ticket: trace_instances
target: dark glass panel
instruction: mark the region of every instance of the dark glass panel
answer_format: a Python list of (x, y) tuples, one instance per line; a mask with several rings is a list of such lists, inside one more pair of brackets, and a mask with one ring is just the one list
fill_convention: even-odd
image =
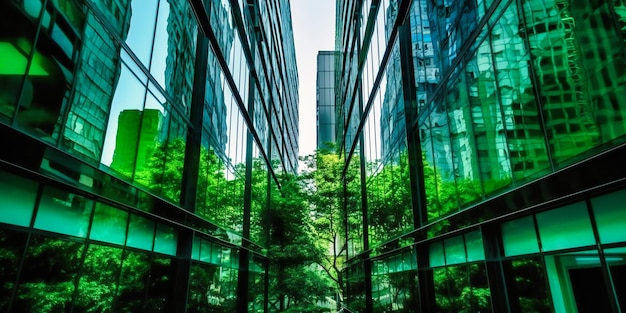
[(189, 313), (230, 312), (222, 308), (223, 299), (220, 295), (221, 284), (220, 279), (220, 268), (214, 265), (198, 263), (193, 263), (191, 267), (189, 291), (188, 292), (188, 303), (187, 305)]
[(6, 229), (0, 229), (0, 311), (6, 312), (14, 288), (20, 261), (22, 257), (26, 241), (26, 234)]
[(468, 265), (469, 278), (471, 289), (471, 296), (470, 300), (472, 307), (472, 312), (485, 313), (492, 312), (491, 303), (491, 295), (488, 281), (486, 268), (484, 263), (474, 263)]
[(519, 259), (504, 262), (505, 268), (510, 268), (510, 273), (507, 277), (507, 289), (510, 295), (515, 301), (511, 301), (511, 306), (519, 306), (520, 312), (526, 312), (549, 313), (554, 312), (547, 282), (545, 269), (540, 257), (534, 257), (536, 258)]
[(164, 311), (167, 302), (170, 302), (176, 292), (173, 287), (174, 277), (172, 277), (172, 273), (171, 258), (155, 257), (152, 261), (150, 269), (148, 283), (146, 287), (147, 291), (146, 301), (144, 307), (144, 312), (155, 312)]
[(145, 253), (128, 250), (124, 250), (122, 256), (122, 265), (115, 303), (116, 305), (115, 309), (119, 312), (131, 313), (142, 312), (145, 302), (146, 286), (150, 269), (150, 265), (149, 256)]
[(82, 269), (76, 299), (75, 297), (73, 312), (96, 312), (101, 313), (110, 312), (113, 308), (113, 303), (118, 285), (118, 280), (122, 256), (122, 250), (118, 248), (91, 244), (88, 249), (87, 254)]
[(13, 312), (30, 312), (34, 313), (47, 312), (71, 312), (72, 298), (75, 288), (83, 254), (84, 244), (65, 240), (37, 235), (32, 235), (30, 240), (19, 281), (17, 296), (14, 300), (12, 307)]

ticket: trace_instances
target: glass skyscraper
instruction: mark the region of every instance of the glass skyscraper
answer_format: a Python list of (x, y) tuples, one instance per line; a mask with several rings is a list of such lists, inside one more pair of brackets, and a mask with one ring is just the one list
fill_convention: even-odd
[(278, 173), (295, 173), (298, 165), (298, 81), (289, 1), (58, 0), (10, 0), (0, 4), (0, 211), (0, 312), (267, 312), (266, 290), (267, 252), (261, 216), (267, 209), (269, 193), (279, 189)]
[[(626, 215), (623, 204), (626, 199), (626, 167), (620, 165), (626, 156), (626, 108), (625, 33), (626, 8), (621, 1), (527, 0), (412, 0), (337, 1), (337, 49), (339, 53), (337, 93), (339, 112), (358, 112), (356, 137), (338, 136), (338, 146), (348, 147), (344, 174), (354, 167), (360, 168), (361, 186), (346, 186), (346, 190), (360, 190), (356, 199), (346, 198), (346, 237), (349, 241), (345, 274), (345, 306), (356, 312), (622, 312), (626, 307), (625, 271), (626, 267)], [(346, 113), (338, 119), (351, 120)]]
[(337, 52), (333, 51), (319, 51), (317, 57), (317, 91), (316, 95), (317, 113), (317, 149), (326, 149), (331, 148), (327, 145), (337, 143), (336, 135), (337, 133), (336, 128), (337, 118), (336, 120), (335, 89), (335, 65)]

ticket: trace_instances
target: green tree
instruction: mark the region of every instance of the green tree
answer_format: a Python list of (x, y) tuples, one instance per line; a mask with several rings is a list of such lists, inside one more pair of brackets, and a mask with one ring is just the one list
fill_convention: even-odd
[(269, 232), (270, 284), (270, 298), (272, 306), (282, 312), (289, 309), (305, 311), (316, 307), (315, 303), (318, 299), (323, 298), (328, 287), (320, 275), (316, 274), (311, 265), (319, 263), (319, 257), (321, 253), (315, 244), (315, 238), (310, 216), (310, 209), (305, 196), (302, 182), (297, 176), (288, 174), (281, 174), (281, 190), (273, 189), (271, 195), (271, 207), (266, 226), (269, 227)]

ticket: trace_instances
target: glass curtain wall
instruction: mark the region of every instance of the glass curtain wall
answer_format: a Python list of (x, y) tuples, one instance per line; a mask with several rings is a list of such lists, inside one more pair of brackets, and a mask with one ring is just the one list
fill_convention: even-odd
[[(271, 183), (277, 186), (276, 171), (294, 172), (297, 167), (297, 72), (288, 2), (264, 2), (252, 16), (248, 3), (206, 0), (197, 2), (161, 0), (148, 3), (134, 0), (19, 0), (0, 3), (0, 129), (3, 147), (0, 159), (0, 260), (11, 267), (0, 270), (0, 312), (97, 312), (212, 311), (233, 312), (239, 296), (246, 295), (249, 311), (263, 311), (267, 293), (264, 280), (267, 266), (265, 220)], [(267, 41), (253, 41), (251, 18), (261, 20)], [(250, 221), (244, 220), (245, 210), (250, 210)]]
[[(403, 310), (392, 301), (394, 292), (386, 277), (391, 271), (387, 255), (404, 246), (413, 246), (419, 255), (418, 274), (429, 279), (419, 281), (422, 309), (439, 312), (487, 312), (502, 310), (507, 304), (515, 312), (583, 312), (597, 310), (618, 312), (623, 291), (620, 278), (624, 240), (618, 225), (617, 206), (622, 192), (601, 196), (601, 186), (590, 186), (577, 197), (569, 195), (552, 204), (551, 192), (542, 189), (540, 200), (525, 190), (529, 184), (539, 184), (593, 159), (621, 148), (625, 141), (624, 104), (619, 96), (624, 84), (624, 7), (622, 2), (553, 0), (382, 1), (345, 2), (337, 6), (336, 48), (341, 54), (337, 64), (337, 86), (338, 140), (346, 157), (345, 172), (358, 161), (365, 182), (358, 211), (363, 212), (363, 246), (350, 251), (346, 276), (361, 280), (351, 286), (367, 286), (365, 291), (348, 287), (348, 304), (365, 311)], [(594, 292), (584, 292), (582, 280), (594, 285)], [(413, 152), (422, 164), (407, 164)], [(501, 303), (502, 292), (507, 293), (511, 302)], [(358, 298), (371, 293), (372, 303)], [(478, 216), (487, 210), (498, 211), (485, 216)], [(516, 212), (517, 220), (503, 215)], [(623, 188), (617, 181), (611, 190)], [(401, 31), (409, 31), (409, 36), (398, 36)], [(593, 309), (585, 303), (599, 303)], [(358, 267), (366, 273), (356, 275)]]

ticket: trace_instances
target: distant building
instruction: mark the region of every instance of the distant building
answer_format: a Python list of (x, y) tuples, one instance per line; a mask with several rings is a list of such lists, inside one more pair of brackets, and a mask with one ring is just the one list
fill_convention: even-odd
[[(336, 135), (336, 117), (335, 94), (335, 64), (338, 53), (334, 51), (319, 51), (317, 58), (317, 90), (316, 94), (317, 116), (317, 149), (327, 149), (334, 146), (337, 140)], [(332, 144), (329, 147), (328, 143)]]

